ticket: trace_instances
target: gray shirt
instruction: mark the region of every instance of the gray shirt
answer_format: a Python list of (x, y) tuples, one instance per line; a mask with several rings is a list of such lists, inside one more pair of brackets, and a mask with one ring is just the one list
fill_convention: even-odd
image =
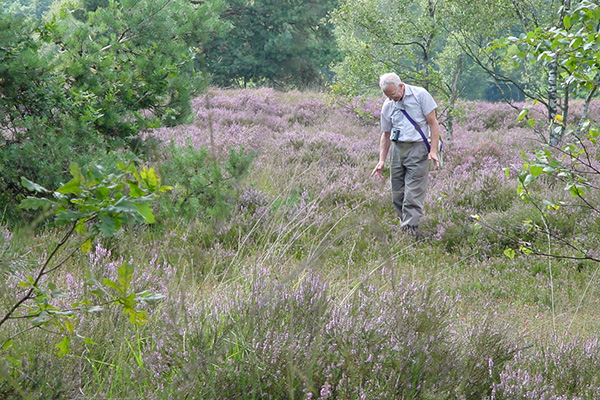
[(425, 117), (437, 108), (437, 104), (427, 90), (421, 87), (409, 85), (405, 84), (405, 91), (403, 99), (399, 103), (387, 98), (383, 104), (381, 114), (381, 130), (385, 132), (391, 131), (396, 129), (400, 130), (399, 141), (408, 142), (416, 142), (424, 140), (408, 119), (404, 115), (401, 110), (404, 109), (421, 128), (426, 137), (430, 137), (429, 128)]

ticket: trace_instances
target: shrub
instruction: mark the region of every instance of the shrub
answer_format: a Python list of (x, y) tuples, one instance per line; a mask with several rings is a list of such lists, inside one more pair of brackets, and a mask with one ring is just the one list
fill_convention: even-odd
[(222, 219), (230, 215), (235, 207), (241, 191), (240, 182), (250, 170), (251, 163), (255, 156), (252, 152), (246, 153), (241, 146), (238, 150), (231, 148), (226, 160), (220, 163), (207, 149), (203, 147), (197, 150), (189, 144), (183, 149), (172, 142), (164, 151), (167, 158), (160, 167), (162, 175), (173, 185), (175, 189), (171, 198), (162, 202), (162, 208), (166, 215), (192, 218), (198, 216), (212, 216)]

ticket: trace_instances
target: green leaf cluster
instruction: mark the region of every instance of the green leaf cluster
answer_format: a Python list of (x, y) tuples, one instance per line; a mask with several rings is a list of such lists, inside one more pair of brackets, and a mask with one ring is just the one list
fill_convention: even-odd
[[(595, 188), (593, 180), (598, 173), (590, 163), (587, 149), (591, 142), (591, 147), (595, 146), (598, 133), (597, 127), (590, 129), (585, 140), (569, 143), (563, 147), (559, 158), (548, 149), (535, 151), (531, 160), (525, 162), (518, 178), (519, 183), (518, 192), (523, 200), (531, 201), (530, 189), (541, 176), (546, 176), (562, 182), (564, 190), (569, 193), (575, 198), (580, 198)], [(549, 209), (559, 209), (553, 202), (546, 199), (543, 204)]]
[(53, 192), (22, 177), (23, 186), (43, 197), (29, 196), (21, 202), (21, 207), (28, 210), (43, 210), (52, 214), (57, 224), (75, 224), (75, 231), (82, 234), (89, 234), (91, 238), (101, 233), (105, 236), (112, 236), (126, 223), (153, 223), (155, 219), (150, 205), (157, 194), (171, 190), (171, 187), (161, 185), (160, 180), (153, 168), (144, 167), (139, 171), (132, 162), (127, 164), (120, 162), (117, 173), (108, 173), (101, 165), (93, 165), (82, 168), (76, 164), (72, 164), (70, 168), (72, 179)]
[[(414, 36), (417, 29), (416, 25), (426, 20), (423, 15), (425, 11), (416, 0), (392, 3), (386, 1), (342, 0), (331, 16), (338, 45), (344, 55), (344, 59), (335, 65), (336, 81), (333, 86), (333, 91), (346, 95), (355, 95), (375, 90), (379, 92), (377, 85), (378, 76), (384, 72), (402, 70), (401, 76), (407, 81), (419, 74), (419, 60), (423, 54), (423, 49)], [(429, 36), (430, 31), (419, 32), (419, 37)]]
[[(564, 244), (564, 240), (557, 237), (553, 234), (549, 216), (559, 212), (570, 213), (574, 206), (584, 212), (572, 215), (568, 218), (585, 218), (593, 221), (598, 219), (599, 211), (595, 200), (598, 195), (597, 181), (600, 177), (593, 156), (600, 130), (597, 125), (588, 122), (584, 125), (585, 131), (583, 136), (566, 144), (559, 150), (548, 148), (535, 151), (531, 156), (522, 155), (526, 159), (518, 177), (517, 193), (524, 202), (533, 204), (544, 225), (533, 222), (530, 218), (522, 223), (527, 233), (535, 232), (544, 234), (549, 241)], [(589, 259), (587, 248), (595, 243), (584, 243), (581, 248), (579, 244), (567, 242), (570, 248), (575, 254), (567, 257), (577, 259)], [(561, 254), (549, 254), (537, 248), (535, 243), (523, 242), (520, 246), (519, 251), (525, 254), (542, 254), (561, 258)], [(549, 186), (554, 187), (562, 187), (564, 192), (571, 198), (572, 202), (565, 201), (563, 196), (558, 195), (554, 198), (550, 197), (542, 188)], [(508, 252), (507, 257), (515, 254)]]
[[(132, 265), (128, 263), (125, 263), (118, 268), (118, 278), (116, 282), (107, 278), (103, 279), (103, 285), (113, 290), (116, 295), (116, 299), (115, 301), (121, 305), (123, 313), (127, 315), (131, 323), (134, 324), (139, 325), (147, 322), (147, 311), (137, 309), (138, 299), (137, 295), (131, 291), (131, 285), (134, 269)], [(164, 297), (158, 294), (143, 296), (146, 294), (142, 294), (142, 298), (162, 299)]]
[[(516, 37), (510, 37), (496, 44), (498, 49), (515, 49), (512, 56), (517, 63), (537, 63), (549, 69), (554, 65), (560, 72), (556, 78), (566, 97), (562, 106), (563, 114), (549, 114), (548, 128), (551, 140), (553, 135), (561, 139), (567, 136), (568, 142), (561, 146), (549, 146), (526, 157), (518, 179), (518, 193), (523, 201), (533, 204), (543, 222), (543, 226), (528, 220), (524, 222), (525, 231), (543, 233), (547, 240), (547, 245), (568, 245), (567, 254), (555, 253), (538, 248), (535, 243), (522, 243), (519, 250), (527, 254), (541, 254), (552, 257), (591, 260), (588, 250), (594, 243), (577, 243), (576, 239), (568, 241), (556, 235), (550, 221), (550, 215), (576, 208), (584, 211), (580, 214), (573, 214), (570, 218), (583, 218), (594, 221), (598, 219), (599, 211), (597, 204), (598, 189), (597, 181), (600, 176), (596, 164), (599, 129), (597, 124), (587, 119), (587, 110), (600, 84), (600, 32), (597, 27), (600, 22), (600, 7), (596, 2), (582, 0), (569, 9), (563, 7), (560, 11), (563, 16), (561, 23), (550, 29), (535, 29)], [(585, 96), (582, 116), (576, 125), (568, 120), (568, 96), (571, 92), (579, 96)], [(542, 189), (549, 186), (562, 187), (570, 202), (558, 195), (551, 196)], [(537, 122), (528, 116), (532, 106), (527, 106), (518, 118), (526, 122), (529, 127), (537, 127)], [(508, 252), (508, 256), (515, 254)]]
[(600, 33), (597, 28), (600, 20), (600, 6), (595, 2), (586, 0), (578, 3), (570, 10), (565, 15), (561, 25), (546, 29), (539, 28), (516, 37), (510, 37), (506, 39), (505, 43), (516, 47), (513, 57), (516, 63), (540, 63), (546, 66), (557, 61), (562, 71), (560, 76), (563, 86), (573, 86), (580, 94), (588, 92), (596, 86), (600, 69)]

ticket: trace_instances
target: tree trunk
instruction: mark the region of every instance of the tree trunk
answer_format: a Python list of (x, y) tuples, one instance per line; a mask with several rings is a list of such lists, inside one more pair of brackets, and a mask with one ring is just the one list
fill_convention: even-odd
[[(558, 54), (555, 54), (553, 61), (549, 64), (548, 77), (548, 115), (550, 122), (553, 121), (558, 113), (557, 104), (558, 81), (559, 77), (558, 68)], [(548, 143), (554, 146), (559, 144), (563, 137), (567, 120), (566, 110), (568, 109), (568, 87), (564, 89), (567, 91), (565, 98), (565, 104), (563, 104), (564, 112), (562, 124), (559, 124), (555, 126), (551, 123), (550, 125), (549, 138)], [(563, 6), (559, 15), (557, 26), (562, 26), (564, 18), (567, 12), (571, 7), (571, 0), (563, 0), (562, 3)]]
[(548, 77), (548, 116), (550, 124), (548, 143), (553, 146), (559, 144), (562, 138), (564, 129), (562, 129), (562, 125), (551, 124), (552, 122), (558, 114), (557, 99), (557, 94), (558, 64), (556, 58), (549, 64)]

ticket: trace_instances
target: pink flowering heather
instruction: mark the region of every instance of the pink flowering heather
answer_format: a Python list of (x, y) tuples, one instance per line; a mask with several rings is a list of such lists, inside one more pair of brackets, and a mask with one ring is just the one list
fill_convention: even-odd
[[(150, 316), (147, 325), (131, 327), (123, 315), (103, 314), (80, 317), (76, 331), (91, 336), (98, 345), (86, 345), (73, 335), (74, 356), (67, 360), (53, 357), (55, 341), (45, 332), (35, 332), (36, 354), (22, 346), (9, 355), (28, 359), (19, 368), (29, 376), (18, 382), (33, 393), (39, 393), (30, 376), (43, 377), (42, 364), (65, 373), (65, 380), (43, 382), (56, 398), (237, 399), (485, 399), (492, 400), (539, 399), (556, 400), (595, 399), (599, 390), (600, 349), (595, 328), (597, 293), (594, 289), (595, 263), (550, 263), (530, 256), (505, 257), (510, 235), (536, 240), (521, 224), (536, 210), (521, 201), (515, 189), (524, 158), (541, 146), (538, 134), (517, 120), (520, 111), (503, 104), (460, 103), (452, 139), (445, 142), (445, 168), (431, 173), (423, 227), (430, 240), (417, 242), (401, 235), (391, 204), (388, 182), (369, 178), (379, 153), (379, 109), (382, 98), (357, 98), (340, 105), (321, 93), (282, 92), (265, 88), (242, 90), (212, 90), (193, 101), (194, 122), (188, 125), (157, 129), (144, 135), (166, 144), (204, 148), (221, 163), (233, 148), (256, 153), (250, 172), (232, 185), (227, 218), (201, 214), (159, 218), (155, 227), (129, 229), (118, 237), (96, 243), (93, 249), (53, 275), (66, 296), (57, 300), (65, 307), (87, 289), (82, 283), (87, 269), (97, 278), (117, 279), (118, 266), (127, 261), (135, 267), (131, 289), (161, 293), (166, 297), (156, 306), (143, 306)], [(576, 220), (583, 212), (574, 207), (548, 212), (548, 220), (558, 226), (557, 233), (570, 234), (593, 255), (599, 253), (597, 219)], [(541, 194), (568, 200), (569, 194), (542, 181), (536, 188)], [(573, 316), (583, 317), (574, 324), (588, 336), (558, 335)], [(21, 270), (6, 280), (8, 290), (15, 290), (27, 274)], [(0, 252), (7, 251), (11, 233), (0, 228)], [(571, 106), (571, 118), (581, 114), (580, 103)], [(589, 116), (598, 116), (599, 102), (593, 102)], [(593, 152), (589, 163), (597, 169), (598, 157)]]

